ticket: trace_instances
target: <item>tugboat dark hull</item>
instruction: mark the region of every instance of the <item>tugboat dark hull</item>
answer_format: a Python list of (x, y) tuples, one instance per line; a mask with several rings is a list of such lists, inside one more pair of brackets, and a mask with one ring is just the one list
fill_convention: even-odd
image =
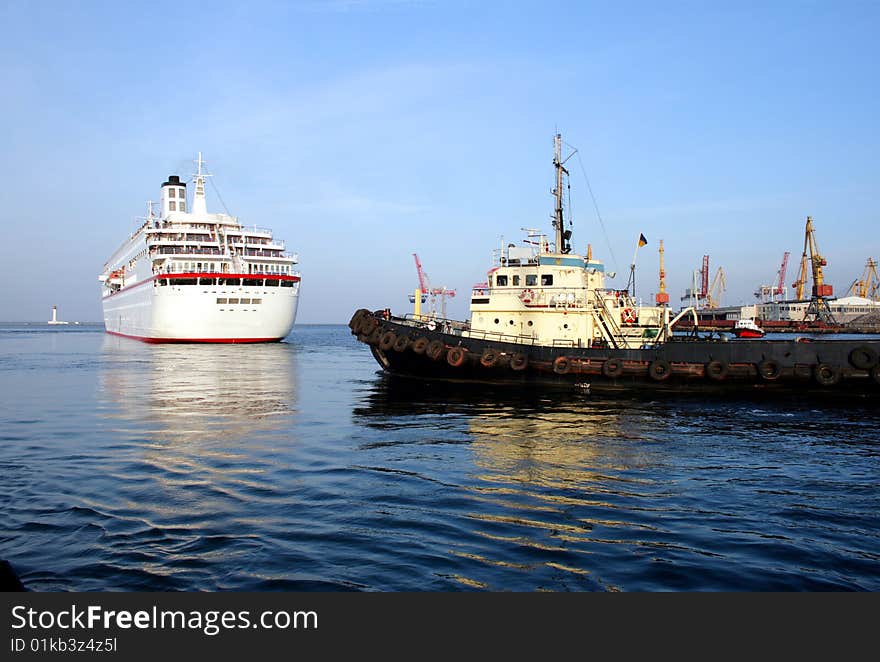
[(409, 320), (358, 310), (349, 325), (358, 340), (370, 346), (373, 355), (381, 367), (391, 374), (422, 379), (496, 384), (547, 385), (589, 389), (592, 393), (648, 390), (685, 393), (732, 392), (880, 396), (880, 340), (735, 340), (677, 339), (649, 349), (550, 347), (463, 336), (440, 326), (433, 330)]

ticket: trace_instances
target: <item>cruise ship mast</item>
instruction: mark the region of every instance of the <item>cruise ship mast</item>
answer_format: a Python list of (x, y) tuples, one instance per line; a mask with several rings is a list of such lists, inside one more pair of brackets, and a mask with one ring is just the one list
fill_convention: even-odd
[(199, 150), (197, 161), (194, 162), (197, 164), (197, 171), (193, 178), (196, 186), (191, 210), (193, 215), (207, 215), (207, 210), (205, 192), (205, 178), (212, 175), (202, 172), (202, 168), (205, 163), (202, 158), (202, 154)]

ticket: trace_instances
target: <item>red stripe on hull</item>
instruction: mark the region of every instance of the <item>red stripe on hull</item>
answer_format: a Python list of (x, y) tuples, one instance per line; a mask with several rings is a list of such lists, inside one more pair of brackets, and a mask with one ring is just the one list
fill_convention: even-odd
[[(103, 296), (102, 301), (122, 293), (150, 283), (158, 279), (181, 278), (221, 278), (234, 279), (238, 278), (259, 279), (300, 282), (302, 277), (296, 276), (276, 274), (232, 274), (212, 272), (183, 272), (181, 273), (166, 273), (158, 274), (146, 279), (125, 287), (116, 292)], [(249, 287), (260, 287), (258, 286), (246, 286)]]
[(126, 334), (105, 330), (108, 334), (121, 337), (138, 340), (144, 342), (154, 344), (177, 343), (225, 344), (267, 343), (268, 342), (279, 342), (284, 339), (282, 337), (270, 338), (167, 338), (145, 337)]

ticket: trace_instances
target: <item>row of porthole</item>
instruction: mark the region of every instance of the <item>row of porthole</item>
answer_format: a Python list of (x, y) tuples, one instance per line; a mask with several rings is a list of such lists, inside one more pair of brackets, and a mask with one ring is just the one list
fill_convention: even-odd
[(223, 298), (219, 297), (215, 300), (217, 304), (242, 304), (247, 305), (251, 304), (256, 305), (263, 303), (261, 298), (240, 298)]
[[(495, 325), (500, 323), (500, 319), (495, 317), (494, 321)], [(532, 322), (531, 320), (527, 322), (527, 326), (531, 327), (532, 325), (533, 327), (533, 320)], [(515, 324), (514, 320), (509, 320), (509, 325), (513, 325)]]
[[(495, 317), (494, 321), (495, 325), (500, 323), (500, 319)], [(532, 327), (533, 325), (533, 320), (532, 322), (531, 320), (527, 322), (527, 326)], [(563, 325), (564, 330), (569, 328), (569, 327), (567, 323)], [(508, 324), (513, 325), (515, 324), (514, 320), (510, 320)]]

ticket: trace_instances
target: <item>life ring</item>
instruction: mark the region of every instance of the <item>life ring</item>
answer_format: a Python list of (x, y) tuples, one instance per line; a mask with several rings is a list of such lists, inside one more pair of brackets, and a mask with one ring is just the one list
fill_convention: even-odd
[(480, 361), (481, 365), (488, 368), (492, 367), (496, 365), (499, 359), (499, 353), (494, 349), (490, 348), (486, 348), (483, 352), (481, 356)]
[(729, 375), (729, 366), (726, 362), (718, 360), (714, 360), (707, 363), (705, 367), (705, 373), (707, 377), (713, 380), (720, 381), (724, 380)]
[(763, 380), (770, 381), (778, 379), (782, 371), (780, 364), (776, 361), (772, 360), (763, 360), (757, 364), (757, 370), (759, 375)]
[(510, 365), (511, 369), (515, 371), (521, 371), (525, 369), (528, 365), (528, 356), (522, 353), (515, 353), (511, 358)]
[(553, 365), (553, 369), (555, 373), (562, 375), (566, 374), (570, 371), (571, 367), (571, 363), (569, 359), (565, 356), (559, 356), (554, 360)]
[(444, 356), (445, 350), (445, 346), (443, 342), (438, 340), (432, 340), (426, 348), (426, 355), (433, 360), (438, 360)]
[(854, 367), (860, 370), (870, 370), (876, 366), (878, 358), (876, 352), (871, 348), (867, 346), (861, 346), (852, 350), (849, 355), (849, 361)]
[(615, 378), (620, 376), (623, 374), (624, 368), (622, 360), (618, 358), (609, 358), (602, 365), (602, 374), (609, 378)]
[(415, 353), (420, 355), (424, 354), (430, 342), (426, 337), (422, 336), (417, 338), (412, 345), (412, 349)]
[(463, 347), (454, 347), (449, 350), (446, 357), (447, 363), (453, 367), (459, 367), (464, 364), (467, 352)]
[(394, 332), (389, 330), (384, 333), (380, 338), (379, 343), (379, 348), (383, 350), (388, 350), (392, 348), (397, 340), (397, 336)]
[(632, 324), (636, 323), (637, 319), (637, 315), (635, 309), (631, 308), (624, 308), (621, 312), (621, 320), (623, 324)]
[(669, 363), (662, 359), (657, 359), (650, 364), (648, 370), (650, 377), (656, 381), (663, 381), (669, 378), (671, 374), (671, 368)]
[(814, 378), (817, 383), (823, 386), (832, 386), (838, 383), (840, 379), (840, 370), (838, 367), (827, 364), (817, 364), (814, 369)]
[(535, 296), (534, 291), (530, 288), (526, 288), (520, 292), (519, 297), (524, 304), (529, 304), (534, 300)]
[(432, 331), (436, 330), (437, 325), (435, 321), (434, 320), (430, 320), (427, 324), (427, 326), (428, 330)]
[(404, 335), (400, 335), (395, 341), (393, 345), (393, 349), (398, 352), (403, 352), (407, 350), (410, 344), (410, 339)]

